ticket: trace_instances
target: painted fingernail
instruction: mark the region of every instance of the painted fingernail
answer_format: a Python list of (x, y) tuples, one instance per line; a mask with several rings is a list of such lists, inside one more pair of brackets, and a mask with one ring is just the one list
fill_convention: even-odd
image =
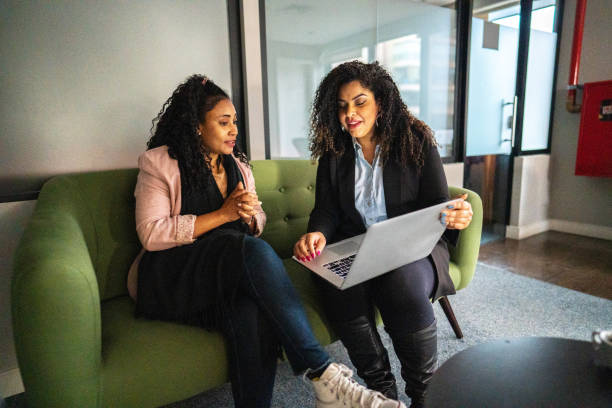
[(452, 209), (455, 207), (452, 205), (447, 205), (446, 209), (447, 208), (448, 209)]
[(321, 252), (319, 249), (317, 252), (317, 255), (320, 255), (321, 253)]

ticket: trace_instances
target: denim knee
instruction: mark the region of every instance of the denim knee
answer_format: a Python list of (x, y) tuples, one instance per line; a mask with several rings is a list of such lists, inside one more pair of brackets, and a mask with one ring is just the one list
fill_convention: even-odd
[(249, 271), (253, 273), (263, 272), (268, 274), (276, 272), (282, 272), (284, 275), (284, 267), (282, 261), (271, 246), (267, 242), (262, 239), (251, 236), (246, 236), (244, 243), (244, 262)]

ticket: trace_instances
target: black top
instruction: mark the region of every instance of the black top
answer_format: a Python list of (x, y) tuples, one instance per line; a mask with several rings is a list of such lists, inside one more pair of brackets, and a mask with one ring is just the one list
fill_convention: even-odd
[[(317, 171), (315, 207), (311, 213), (308, 228), (308, 232), (321, 231), (329, 244), (366, 232), (361, 216), (355, 206), (355, 153), (353, 147), (347, 145), (344, 154), (338, 157), (328, 153), (320, 158)], [(425, 151), (424, 165), (419, 173), (415, 166), (401, 166), (391, 157), (383, 167), (383, 179), (386, 211), (389, 219), (449, 200), (448, 188), (442, 163), (437, 148), (429, 145)], [(458, 230), (447, 230), (432, 252), (431, 257), (436, 268), (438, 284), (434, 294), (434, 299), (455, 293), (454, 285), (448, 273), (449, 265), (449, 255), (447, 243), (455, 245), (458, 237)]]
[[(210, 328), (218, 327), (219, 319), (223, 319), (223, 312), (230, 306), (243, 273), (244, 264), (243, 255), (243, 241), (249, 227), (243, 222), (238, 220), (220, 226), (199, 237), (194, 243), (159, 251), (146, 251), (139, 264), (138, 291), (136, 310), (136, 315), (155, 319), (168, 320)], [(203, 189), (194, 191), (186, 188), (182, 176), (181, 203), (181, 215), (190, 214), (201, 215), (217, 210), (223, 205), (224, 199), (211, 173), (207, 185)], [(231, 156), (227, 155), (222, 157), (227, 176), (227, 195), (232, 192), (242, 177), (237, 165)]]

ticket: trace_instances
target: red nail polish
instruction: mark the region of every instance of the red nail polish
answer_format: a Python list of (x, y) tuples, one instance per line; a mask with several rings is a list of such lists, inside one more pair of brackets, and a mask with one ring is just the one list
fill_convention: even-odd
[(317, 252), (317, 255), (320, 255), (321, 253), (321, 252), (319, 249)]

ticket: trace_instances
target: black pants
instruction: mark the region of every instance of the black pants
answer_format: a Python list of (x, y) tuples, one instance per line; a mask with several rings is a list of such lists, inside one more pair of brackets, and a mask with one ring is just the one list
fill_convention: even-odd
[(373, 306), (377, 307), (381, 314), (384, 324), (393, 331), (413, 333), (430, 325), (435, 319), (430, 297), (435, 289), (436, 276), (433, 264), (429, 256), (413, 263), (405, 265), (390, 272), (345, 290), (340, 290), (316, 275), (313, 275), (322, 294), (322, 298), (326, 314), (331, 323), (350, 321), (360, 316), (370, 316)]
[(232, 310), (227, 311), (227, 315), (222, 328), (228, 349), (229, 371), (235, 407), (269, 407), (271, 402), (280, 344), (272, 324), (255, 302), (247, 296), (239, 296), (233, 306)]

